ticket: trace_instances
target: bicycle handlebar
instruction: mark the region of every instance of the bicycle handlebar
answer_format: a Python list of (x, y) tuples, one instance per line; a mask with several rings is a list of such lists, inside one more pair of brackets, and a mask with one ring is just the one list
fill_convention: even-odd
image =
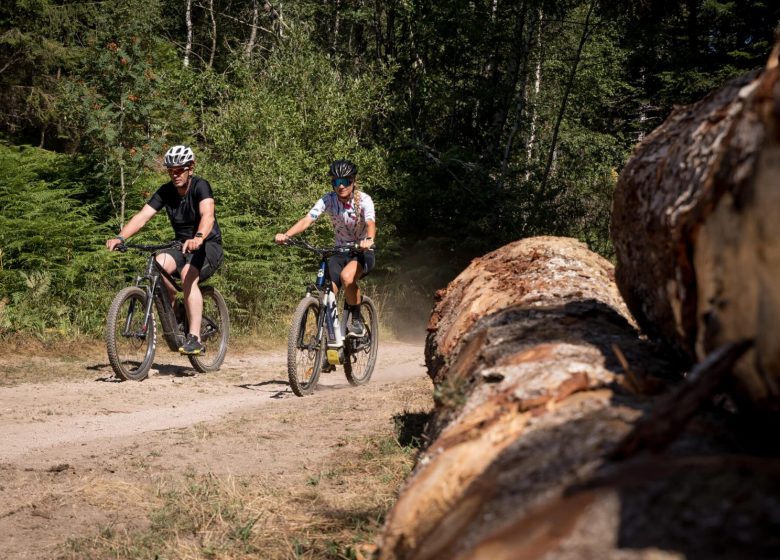
[(182, 242), (178, 240), (175, 240), (164, 244), (156, 245), (147, 245), (135, 244), (121, 243), (116, 246), (116, 249), (121, 252), (125, 252), (129, 249), (135, 249), (141, 251), (153, 252), (166, 249), (172, 248), (180, 250), (182, 246)]
[[(316, 247), (301, 239), (296, 239), (290, 238), (282, 244), (285, 245), (296, 246), (310, 251), (322, 256), (326, 256), (346, 252), (360, 252), (361, 250), (359, 243), (352, 243), (345, 245), (340, 245), (328, 247)], [(375, 250), (373, 248), (368, 250)]]

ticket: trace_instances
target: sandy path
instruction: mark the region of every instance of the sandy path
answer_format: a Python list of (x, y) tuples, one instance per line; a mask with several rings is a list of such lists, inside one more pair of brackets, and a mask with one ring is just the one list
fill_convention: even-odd
[[(229, 479), (233, 477), (274, 481), (274, 487), (298, 487), (338, 449), (392, 426), (393, 416), (407, 409), (407, 404), (429, 399), (430, 385), (424, 370), (422, 345), (383, 341), (373, 378), (366, 386), (349, 387), (342, 370), (323, 375), (314, 396), (296, 398), (286, 382), (286, 355), (283, 350), (230, 354), (220, 372), (196, 375), (185, 358), (165, 351), (159, 353), (151, 376), (143, 382), (116, 382), (106, 359), (98, 352), (91, 357), (63, 359), (4, 353), (0, 361), (0, 559), (59, 558), (67, 540), (95, 534), (107, 524), (128, 532), (148, 523), (149, 504), (137, 501), (155, 488), (166, 488), (194, 472)], [(19, 379), (46, 379), (35, 383), (20, 383)]]
[[(150, 432), (186, 427), (198, 423), (216, 421), (242, 409), (266, 406), (282, 399), (299, 399), (290, 390), (286, 380), (286, 356), (282, 351), (228, 356), (221, 372), (194, 376), (181, 357), (168, 353), (159, 356), (159, 361), (173, 361), (175, 365), (155, 363), (152, 374), (146, 381), (118, 383), (111, 380), (111, 369), (104, 363), (73, 364), (97, 372), (97, 379), (89, 381), (24, 384), (13, 387), (0, 387), (0, 433), (4, 442), (0, 449), (0, 463), (35, 463), (39, 460), (57, 460), (56, 448), (77, 447), (96, 440), (110, 439), (116, 444), (120, 439)], [(371, 384), (376, 385), (425, 375), (421, 346), (401, 343), (383, 344)], [(322, 393), (339, 389), (351, 389), (340, 371), (322, 375), (318, 391)]]

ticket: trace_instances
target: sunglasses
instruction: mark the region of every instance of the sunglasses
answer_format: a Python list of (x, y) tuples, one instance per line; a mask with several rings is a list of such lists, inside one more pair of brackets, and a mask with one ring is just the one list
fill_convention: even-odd
[(176, 176), (180, 175), (186, 171), (187, 171), (191, 168), (188, 166), (184, 167), (167, 168), (167, 170), (168, 174), (172, 176)]
[(353, 182), (353, 180), (348, 178), (337, 178), (332, 180), (332, 182), (333, 188), (337, 188), (342, 186), (347, 187), (349, 187)]

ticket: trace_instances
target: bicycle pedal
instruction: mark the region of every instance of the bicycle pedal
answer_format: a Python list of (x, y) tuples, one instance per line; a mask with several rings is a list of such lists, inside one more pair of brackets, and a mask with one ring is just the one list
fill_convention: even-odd
[(327, 360), (330, 365), (334, 366), (340, 363), (339, 356), (339, 351), (336, 349), (327, 349)]

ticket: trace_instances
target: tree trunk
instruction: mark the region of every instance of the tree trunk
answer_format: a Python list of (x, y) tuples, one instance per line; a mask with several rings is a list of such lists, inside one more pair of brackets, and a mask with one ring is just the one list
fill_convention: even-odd
[(126, 191), (125, 178), (124, 167), (121, 163), (119, 167), (120, 171), (120, 225), (120, 229), (124, 226), (125, 222), (126, 202)]
[[(499, 189), (503, 188), (515, 136), (525, 115), (524, 105), (526, 96), (527, 82), (527, 70), (530, 48), (533, 32), (530, 28), (532, 24), (527, 24), (526, 20), (528, 8), (528, 2), (523, 2), (518, 11), (515, 26), (515, 35), (517, 39), (507, 74), (511, 76), (511, 86), (506, 88), (509, 93), (504, 102), (500, 103), (494, 116), (492, 126), (495, 145), (493, 151), (497, 153), (502, 151), (501, 169), (497, 183)], [(500, 146), (508, 115), (513, 107), (515, 112), (513, 125), (508, 135), (503, 151)]]
[(253, 0), (252, 22), (251, 31), (249, 39), (245, 48), (245, 58), (249, 59), (256, 43), (257, 33), (259, 14), (259, 7), (258, 0)]
[(193, 32), (192, 13), (192, 0), (186, 0), (185, 18), (187, 31), (185, 50), (183, 63), (184, 67), (188, 67), (190, 63), (190, 58), (192, 47)]
[[(530, 170), (533, 159), (533, 153), (536, 141), (538, 112), (536, 106), (526, 101), (526, 106), (531, 106), (530, 128), (528, 140), (526, 148), (526, 162), (527, 170), (525, 176), (527, 182), (530, 178)], [(539, 12), (539, 16), (537, 36), (537, 58), (535, 72), (533, 94), (534, 104), (538, 99), (541, 86), (542, 39), (543, 17), (542, 9), (540, 7)]]
[(340, 27), (340, 0), (335, 0), (334, 3), (334, 21), (332, 30), (331, 51), (334, 57), (337, 57), (338, 38)]
[(571, 67), (560, 108), (555, 123), (548, 157), (544, 172), (539, 189), (544, 192), (548, 180), (551, 173), (557, 150), (557, 142), (561, 124), (567, 107), (568, 98), (571, 92), (579, 63), (582, 55), (582, 51), (590, 33), (590, 28), (589, 24), (593, 9), (595, 4), (594, 0), (589, 5), (578, 47), (574, 61)]
[(209, 15), (211, 23), (211, 36), (212, 40), (211, 49), (208, 65), (209, 69), (213, 67), (217, 45), (217, 28), (215, 16), (214, 11), (214, 0), (209, 0)]
[(639, 146), (621, 174), (615, 195), (612, 236), (616, 251), (618, 283), (627, 303), (649, 335), (663, 338), (693, 362), (722, 345), (747, 338), (755, 340), (755, 349), (737, 364), (738, 396), (765, 411), (780, 412), (780, 281), (780, 178), (780, 118), (776, 109), (780, 104), (780, 81), (778, 77), (778, 45), (773, 52), (766, 70), (738, 78), (694, 105), (679, 108)]
[[(684, 557), (721, 557), (723, 550), (739, 550), (744, 557), (764, 557), (780, 544), (773, 516), (780, 514), (776, 498), (780, 483), (776, 461), (734, 454), (728, 418), (696, 418), (694, 413), (709, 403), (728, 369), (748, 346), (739, 344), (716, 353), (682, 382), (659, 348), (639, 337), (612, 280), (612, 265), (576, 240), (546, 237), (520, 240), (474, 261), (438, 297), (429, 325), (426, 359), (435, 387), (436, 407), (426, 429), (428, 444), (387, 519), (374, 557), (383, 560), (582, 558), (670, 559)], [(737, 515), (745, 515), (738, 524), (727, 521)]]

